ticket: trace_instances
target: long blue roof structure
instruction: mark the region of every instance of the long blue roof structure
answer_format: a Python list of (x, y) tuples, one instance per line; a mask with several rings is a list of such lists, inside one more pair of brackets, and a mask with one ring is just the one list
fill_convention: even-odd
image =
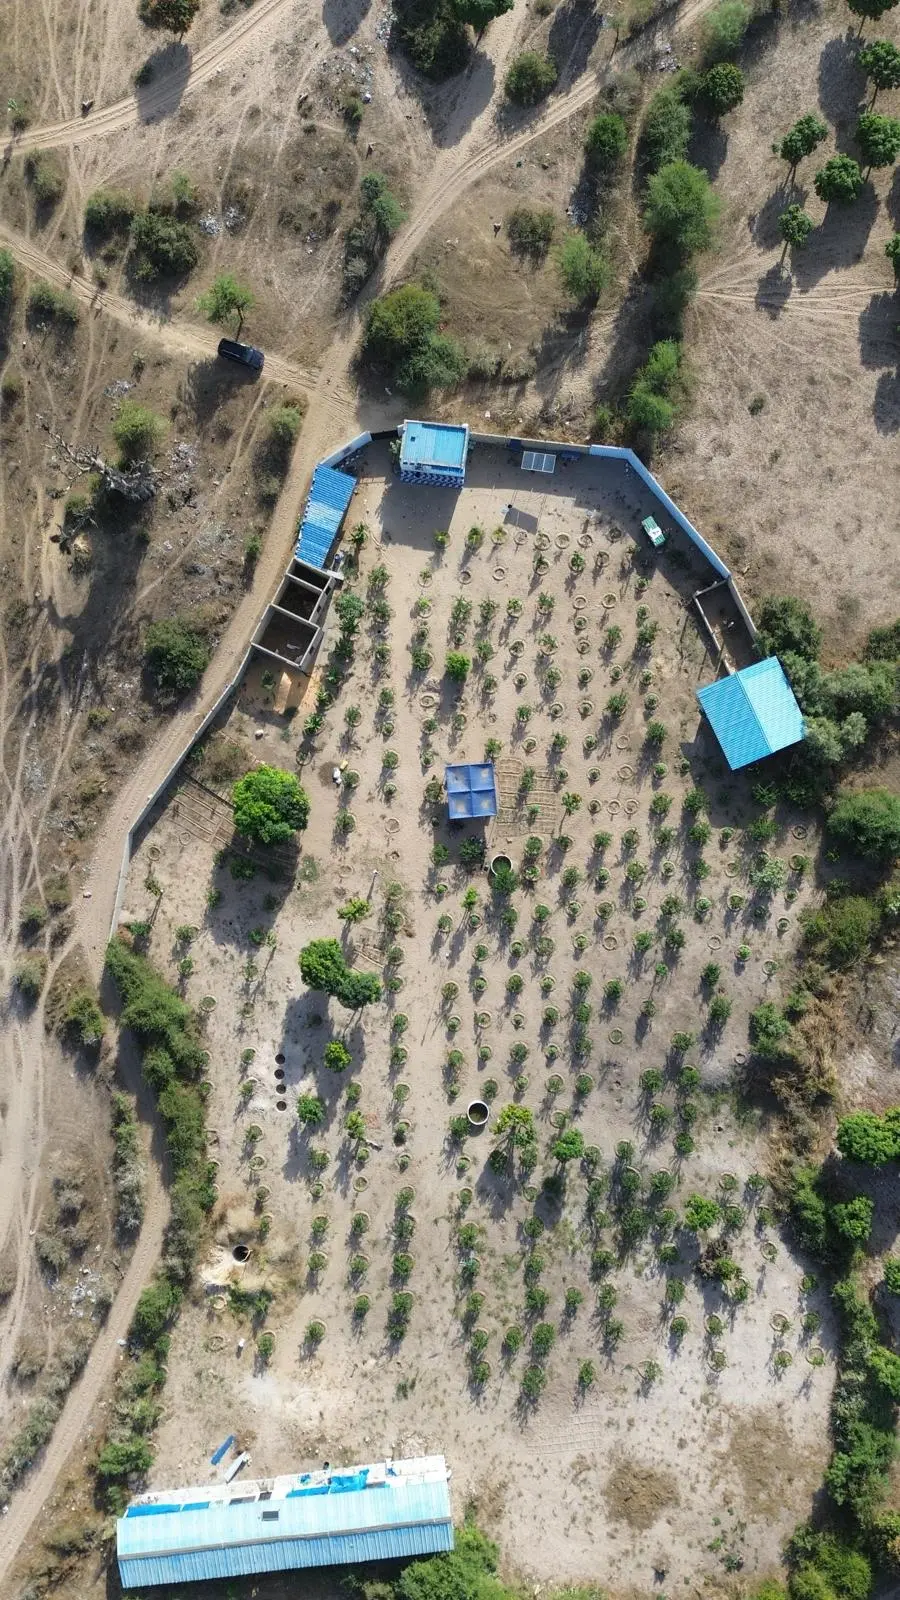
[(495, 770), (492, 762), (448, 765), (445, 769), (445, 780), (448, 802), (448, 813), (450, 820), (469, 820), (497, 816), (498, 800)]
[(736, 770), (799, 742), (806, 735), (802, 713), (778, 658), (770, 657), (697, 690), (697, 697), (731, 769)]
[(294, 557), (321, 569), (333, 544), (356, 487), (356, 478), (321, 464), (315, 470), (309, 495), (300, 526)]
[(454, 1540), (447, 1468), (442, 1456), (249, 1482), (238, 1482), (146, 1495), (131, 1503), (117, 1523), (117, 1555), (121, 1584), (126, 1588), (172, 1584), (369, 1561), (408, 1558), (452, 1549)]

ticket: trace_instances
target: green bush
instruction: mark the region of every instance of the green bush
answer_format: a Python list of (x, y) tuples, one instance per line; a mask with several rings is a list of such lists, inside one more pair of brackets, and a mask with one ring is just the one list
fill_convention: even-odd
[(355, 972), (346, 965), (341, 947), (336, 939), (320, 939), (312, 941), (301, 950), (298, 960), (303, 981), (311, 988), (332, 996), (348, 1009), (357, 1009), (380, 998), (382, 986), (374, 973)]
[(188, 619), (176, 616), (153, 623), (148, 627), (145, 638), (144, 658), (148, 670), (159, 690), (169, 696), (183, 695), (196, 686), (210, 661), (210, 650), (206, 641)]
[(124, 1440), (108, 1442), (103, 1448), (98, 1459), (97, 1472), (102, 1479), (124, 1479), (147, 1471), (152, 1463), (152, 1453), (145, 1439), (133, 1437)]
[(14, 973), (14, 982), (18, 991), (26, 1001), (32, 1004), (36, 1002), (43, 988), (47, 970), (47, 959), (42, 953), (24, 957), (17, 962)]
[(105, 1029), (105, 1019), (94, 995), (84, 988), (71, 995), (62, 1014), (61, 1028), (62, 1033), (85, 1049), (95, 1048), (101, 1042)]
[(553, 238), (556, 222), (552, 210), (540, 210), (527, 206), (518, 206), (507, 216), (506, 223), (507, 232), (513, 249), (519, 253), (539, 259), (546, 255)]
[(189, 225), (164, 211), (152, 209), (135, 215), (131, 227), (131, 260), (135, 276), (141, 280), (150, 281), (160, 276), (181, 277), (191, 272), (198, 262), (199, 254), (194, 235)]
[(181, 1291), (165, 1277), (159, 1277), (143, 1291), (136, 1307), (131, 1327), (131, 1338), (141, 1348), (152, 1348), (174, 1319), (181, 1302)]
[(656, 244), (682, 258), (708, 247), (712, 239), (713, 227), (720, 210), (720, 201), (712, 188), (705, 172), (683, 160), (674, 160), (653, 173), (648, 182), (643, 225)]
[(836, 1141), (841, 1154), (847, 1159), (878, 1167), (889, 1161), (900, 1159), (900, 1109), (893, 1109), (880, 1116), (876, 1113), (860, 1111), (842, 1118), (838, 1124)]
[(591, 245), (583, 233), (575, 232), (567, 237), (560, 249), (558, 260), (559, 273), (564, 289), (577, 302), (582, 303), (596, 300), (609, 277), (609, 268), (602, 254)]
[(232, 790), (232, 800), (235, 830), (241, 835), (266, 848), (289, 841), (295, 833), (307, 827), (310, 811), (309, 798), (294, 775), (262, 763), (235, 783)]
[(8, 249), (2, 248), (0, 252), (0, 312), (6, 309), (12, 301), (15, 282), (15, 267), (13, 255)]
[(628, 144), (628, 132), (623, 118), (615, 113), (605, 112), (594, 118), (588, 128), (584, 143), (585, 152), (591, 166), (596, 170), (608, 173), (620, 164), (626, 152)]
[(47, 207), (54, 206), (61, 198), (65, 188), (65, 177), (56, 152), (36, 150), (27, 154), (25, 162), (25, 174), (38, 206)]
[(468, 34), (451, 0), (399, 0), (395, 7), (397, 36), (404, 52), (415, 67), (427, 77), (439, 82), (461, 71), (470, 59), (471, 47)]
[(720, 62), (707, 70), (700, 78), (697, 92), (700, 103), (712, 117), (719, 118), (739, 106), (743, 100), (745, 87), (744, 75), (738, 67), (729, 62)]
[(878, 861), (890, 859), (900, 854), (900, 796), (883, 787), (876, 787), (867, 790), (843, 791), (828, 819), (828, 833), (844, 848), (864, 858)]
[(749, 1023), (750, 1042), (757, 1056), (766, 1061), (775, 1062), (785, 1059), (790, 1053), (789, 1041), (791, 1033), (791, 1024), (774, 1002), (763, 1002), (751, 1013)]
[(86, 202), (84, 219), (86, 230), (98, 236), (107, 237), (126, 232), (130, 227), (137, 209), (134, 199), (126, 192), (100, 188), (91, 194)]
[(120, 452), (122, 463), (128, 465), (151, 456), (159, 446), (165, 433), (165, 423), (154, 411), (136, 401), (127, 399), (120, 402), (112, 428), (113, 436)]
[(549, 56), (534, 50), (527, 50), (515, 57), (507, 71), (504, 83), (505, 96), (515, 104), (527, 107), (535, 105), (549, 94), (557, 82), (558, 70), (555, 63)]
[(48, 282), (39, 279), (33, 285), (28, 297), (27, 307), (29, 320), (39, 325), (52, 321), (64, 326), (77, 324), (79, 317), (79, 310), (75, 298), (67, 292), (54, 289)]
[(817, 660), (821, 648), (822, 636), (821, 628), (816, 624), (806, 603), (792, 596), (766, 598), (758, 610), (758, 642), (761, 652), (766, 656), (775, 654), (782, 656), (787, 652), (809, 660)]
[(749, 25), (752, 13), (749, 6), (742, 0), (720, 0), (719, 4), (708, 14), (703, 23), (703, 41), (704, 55), (708, 61), (724, 61), (733, 56), (740, 46)]
[(685, 103), (680, 85), (677, 81), (654, 93), (647, 110), (640, 135), (638, 147), (639, 164), (647, 173), (655, 173), (661, 168), (685, 157), (689, 146), (692, 123), (690, 109)]
[(682, 361), (682, 346), (676, 340), (663, 340), (652, 347), (646, 362), (636, 375), (628, 396), (628, 416), (632, 426), (652, 435), (668, 431), (677, 418), (679, 404), (684, 392), (685, 379)]
[(835, 967), (847, 966), (865, 953), (880, 924), (880, 913), (876, 903), (861, 896), (846, 896), (827, 901), (819, 908), (804, 914), (802, 921), (806, 940), (818, 958)]

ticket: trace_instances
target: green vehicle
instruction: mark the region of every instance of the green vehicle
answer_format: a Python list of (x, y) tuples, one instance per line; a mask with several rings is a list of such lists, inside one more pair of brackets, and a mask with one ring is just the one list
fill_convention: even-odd
[(650, 515), (642, 520), (641, 527), (649, 541), (655, 549), (660, 549), (666, 544), (665, 536), (654, 517)]

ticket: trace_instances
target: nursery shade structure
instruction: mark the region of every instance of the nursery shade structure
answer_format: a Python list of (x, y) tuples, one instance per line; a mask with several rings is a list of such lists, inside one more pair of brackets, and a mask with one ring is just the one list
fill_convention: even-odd
[(267, 1479), (145, 1494), (132, 1501), (117, 1523), (117, 1560), (123, 1588), (178, 1584), (316, 1567), (402, 1559), (451, 1550), (454, 1543), (449, 1490), (449, 1473), (442, 1455)]
[(400, 478), (405, 483), (458, 488), (462, 488), (464, 483), (469, 431), (467, 426), (405, 421), (401, 429)]
[(495, 770), (492, 762), (471, 764), (452, 764), (445, 767), (445, 782), (448, 804), (448, 816), (451, 821), (490, 818), (496, 816), (498, 811), (498, 800)]
[(773, 656), (697, 690), (697, 697), (731, 769), (736, 770), (801, 741), (806, 733), (802, 713), (779, 661)]

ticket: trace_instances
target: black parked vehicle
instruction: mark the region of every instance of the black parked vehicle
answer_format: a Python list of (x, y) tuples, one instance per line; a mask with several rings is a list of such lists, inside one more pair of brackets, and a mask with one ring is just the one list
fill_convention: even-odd
[(257, 348), (225, 338), (218, 344), (218, 355), (223, 358), (231, 360), (257, 371), (261, 371), (264, 364), (264, 353)]

